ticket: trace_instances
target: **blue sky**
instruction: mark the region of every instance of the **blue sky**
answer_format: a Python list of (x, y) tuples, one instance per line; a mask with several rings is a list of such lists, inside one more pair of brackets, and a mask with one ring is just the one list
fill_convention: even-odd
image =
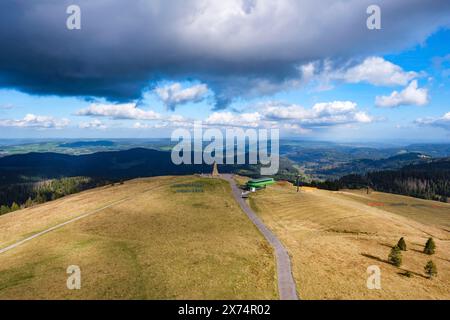
[[(312, 59), (299, 58), (295, 65), (298, 75), (279, 74), (267, 72), (260, 76), (246, 70), (250, 62), (240, 61), (237, 74), (229, 74), (228, 70), (208, 66), (208, 72), (193, 68), (182, 74), (169, 72), (157, 77), (149, 77), (147, 85), (143, 85), (139, 98), (127, 97), (123, 99), (118, 93), (96, 94), (84, 94), (76, 91), (80, 84), (74, 83), (75, 90), (54, 86), (45, 87), (47, 76), (42, 75), (39, 79), (41, 86), (29, 87), (27, 81), (17, 84), (6, 81), (0, 81), (0, 136), (6, 138), (142, 138), (169, 137), (173, 130), (181, 126), (189, 127), (194, 120), (202, 120), (206, 125), (220, 127), (279, 128), (283, 137), (341, 141), (361, 141), (450, 142), (450, 28), (438, 25), (432, 32), (425, 30), (409, 42), (346, 54), (344, 59), (340, 53), (326, 52)], [(89, 56), (80, 61), (81, 65), (91, 63), (93, 58)], [(115, 81), (111, 86), (120, 86), (120, 80)], [(2, 79), (2, 68), (0, 64), (0, 80)], [(220, 105), (221, 96), (226, 103)], [(280, 70), (286, 65), (280, 64)], [(132, 86), (124, 83), (123, 87)]]

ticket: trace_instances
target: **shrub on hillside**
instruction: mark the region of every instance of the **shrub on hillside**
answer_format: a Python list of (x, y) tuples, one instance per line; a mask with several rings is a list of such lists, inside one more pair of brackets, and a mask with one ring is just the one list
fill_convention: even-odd
[(16, 202), (12, 202), (14, 203), (11, 205), (11, 211), (15, 211), (20, 209), (20, 207)]
[(404, 276), (408, 278), (411, 278), (413, 276), (411, 272), (409, 271), (407, 271), (403, 273)]
[(0, 208), (0, 215), (2, 215), (10, 212), (10, 208), (9, 207), (5, 205), (1, 205)]
[(402, 262), (402, 256), (400, 248), (397, 245), (392, 248), (390, 253), (388, 257), (388, 261), (394, 265), (398, 267), (401, 266)]
[(407, 250), (407, 246), (405, 241), (403, 237), (401, 237), (397, 244), (397, 245), (401, 251), (405, 251)]
[(27, 208), (33, 206), (33, 200), (31, 198), (30, 196), (24, 204), (24, 207)]
[(433, 261), (431, 260), (425, 265), (424, 270), (425, 272), (430, 279), (437, 276), (437, 268)]
[(433, 238), (429, 238), (426, 243), (425, 245), (424, 252), (425, 254), (432, 255), (435, 253), (436, 246), (434, 241)]

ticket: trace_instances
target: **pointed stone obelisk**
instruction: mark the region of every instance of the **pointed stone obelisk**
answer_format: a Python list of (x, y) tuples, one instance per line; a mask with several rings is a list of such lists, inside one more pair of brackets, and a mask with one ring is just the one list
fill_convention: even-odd
[(218, 169), (217, 163), (215, 161), (213, 164), (212, 177), (219, 177), (220, 175)]

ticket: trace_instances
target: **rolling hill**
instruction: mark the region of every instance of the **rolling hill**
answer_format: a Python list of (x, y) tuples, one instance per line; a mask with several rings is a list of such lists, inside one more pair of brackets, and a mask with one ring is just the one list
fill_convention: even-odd
[[(161, 177), (128, 181), (124, 184), (93, 189), (40, 205), (0, 216), (0, 249), (10, 245), (48, 228), (78, 217), (82, 218), (0, 254), (0, 299), (277, 299), (274, 259), (271, 249), (253, 225), (242, 212), (232, 197), (229, 184), (221, 180), (185, 176), (181, 177)], [(81, 270), (81, 290), (68, 290), (66, 286), (67, 275), (66, 270), (69, 265), (78, 265)]]
[(386, 169), (392, 170), (399, 169), (405, 166), (416, 164), (425, 163), (432, 158), (422, 153), (403, 153), (391, 157), (380, 159), (359, 159), (338, 165), (333, 168), (317, 170), (316, 174), (328, 177), (339, 177), (350, 174), (362, 174), (373, 171), (388, 170)]
[[(50, 227), (69, 221), (69, 223), (0, 254), (0, 298), (59, 299), (222, 299), (277, 299), (274, 256), (270, 247), (241, 210), (231, 195), (230, 187), (225, 181), (191, 176), (168, 176), (133, 180), (120, 185), (96, 188), (33, 207), (0, 216), (0, 250)], [(363, 192), (347, 190), (335, 192), (305, 187), (299, 194), (290, 183), (282, 182), (251, 195), (248, 201), (264, 222), (281, 240), (291, 256), (293, 272), (301, 299), (450, 299), (450, 205), (436, 202), (376, 192), (367, 195)], [(403, 255), (403, 264), (399, 269), (386, 261), (390, 249), (401, 237), (405, 237), (409, 249)], [(82, 289), (71, 291), (65, 287), (68, 265), (79, 265), (82, 271)], [(366, 268), (377, 264), (382, 270), (382, 290), (368, 290)], [(423, 267), (431, 258), (438, 266), (438, 277), (432, 281), (424, 276)], [(437, 253), (431, 257), (422, 253), (424, 243), (430, 235), (437, 243)], [(241, 183), (246, 179), (238, 176)]]
[[(450, 204), (436, 202), (377, 192), (368, 195), (361, 191), (344, 190), (336, 192), (305, 187), (298, 193), (289, 183), (281, 183), (252, 195), (249, 200), (251, 206), (269, 227), (282, 241), (292, 257), (293, 272), (301, 297), (305, 299), (450, 299)], [(399, 268), (395, 267), (386, 260), (391, 249), (401, 237), (405, 237), (408, 249), (403, 255), (403, 265)], [(372, 265), (377, 265), (381, 270), (381, 290), (369, 290), (366, 285), (368, 276), (367, 268)], [(424, 265), (431, 259), (437, 264), (439, 275), (435, 280), (427, 279), (424, 274)], [(430, 256), (423, 253), (424, 244), (429, 237), (434, 237), (438, 248), (436, 255)], [(408, 271), (411, 277), (406, 276)]]

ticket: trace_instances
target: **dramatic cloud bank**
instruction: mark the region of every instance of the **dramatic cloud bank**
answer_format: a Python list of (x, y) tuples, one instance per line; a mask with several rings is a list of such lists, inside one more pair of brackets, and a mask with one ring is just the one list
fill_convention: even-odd
[(67, 0), (55, 1), (1, 0), (0, 5), (0, 86), (37, 94), (52, 94), (68, 96), (101, 97), (114, 102), (132, 102), (142, 97), (143, 92), (154, 89), (161, 79), (179, 82), (189, 78), (207, 85), (188, 92), (177, 87), (159, 93), (170, 110), (182, 102), (197, 101), (203, 97), (207, 86), (215, 96), (217, 109), (224, 108), (235, 98), (267, 95), (302, 83), (311, 69), (300, 67), (312, 62), (333, 59), (333, 65), (340, 71), (344, 65), (347, 70), (341, 76), (344, 81), (353, 82), (363, 81), (379, 85), (405, 85), (415, 76), (375, 57), (356, 67), (348, 64), (350, 60), (379, 55), (408, 47), (422, 41), (439, 27), (450, 25), (450, 1), (444, 0), (423, 1), (417, 0), (377, 1), (382, 11), (382, 30), (371, 31), (366, 28), (366, 9), (373, 0), (323, 1), (295, 0), (234, 0), (220, 1), (144, 0), (128, 1), (116, 0), (104, 1), (76, 0), (82, 11), (81, 30), (68, 31), (66, 27), (66, 7), (74, 2)]

